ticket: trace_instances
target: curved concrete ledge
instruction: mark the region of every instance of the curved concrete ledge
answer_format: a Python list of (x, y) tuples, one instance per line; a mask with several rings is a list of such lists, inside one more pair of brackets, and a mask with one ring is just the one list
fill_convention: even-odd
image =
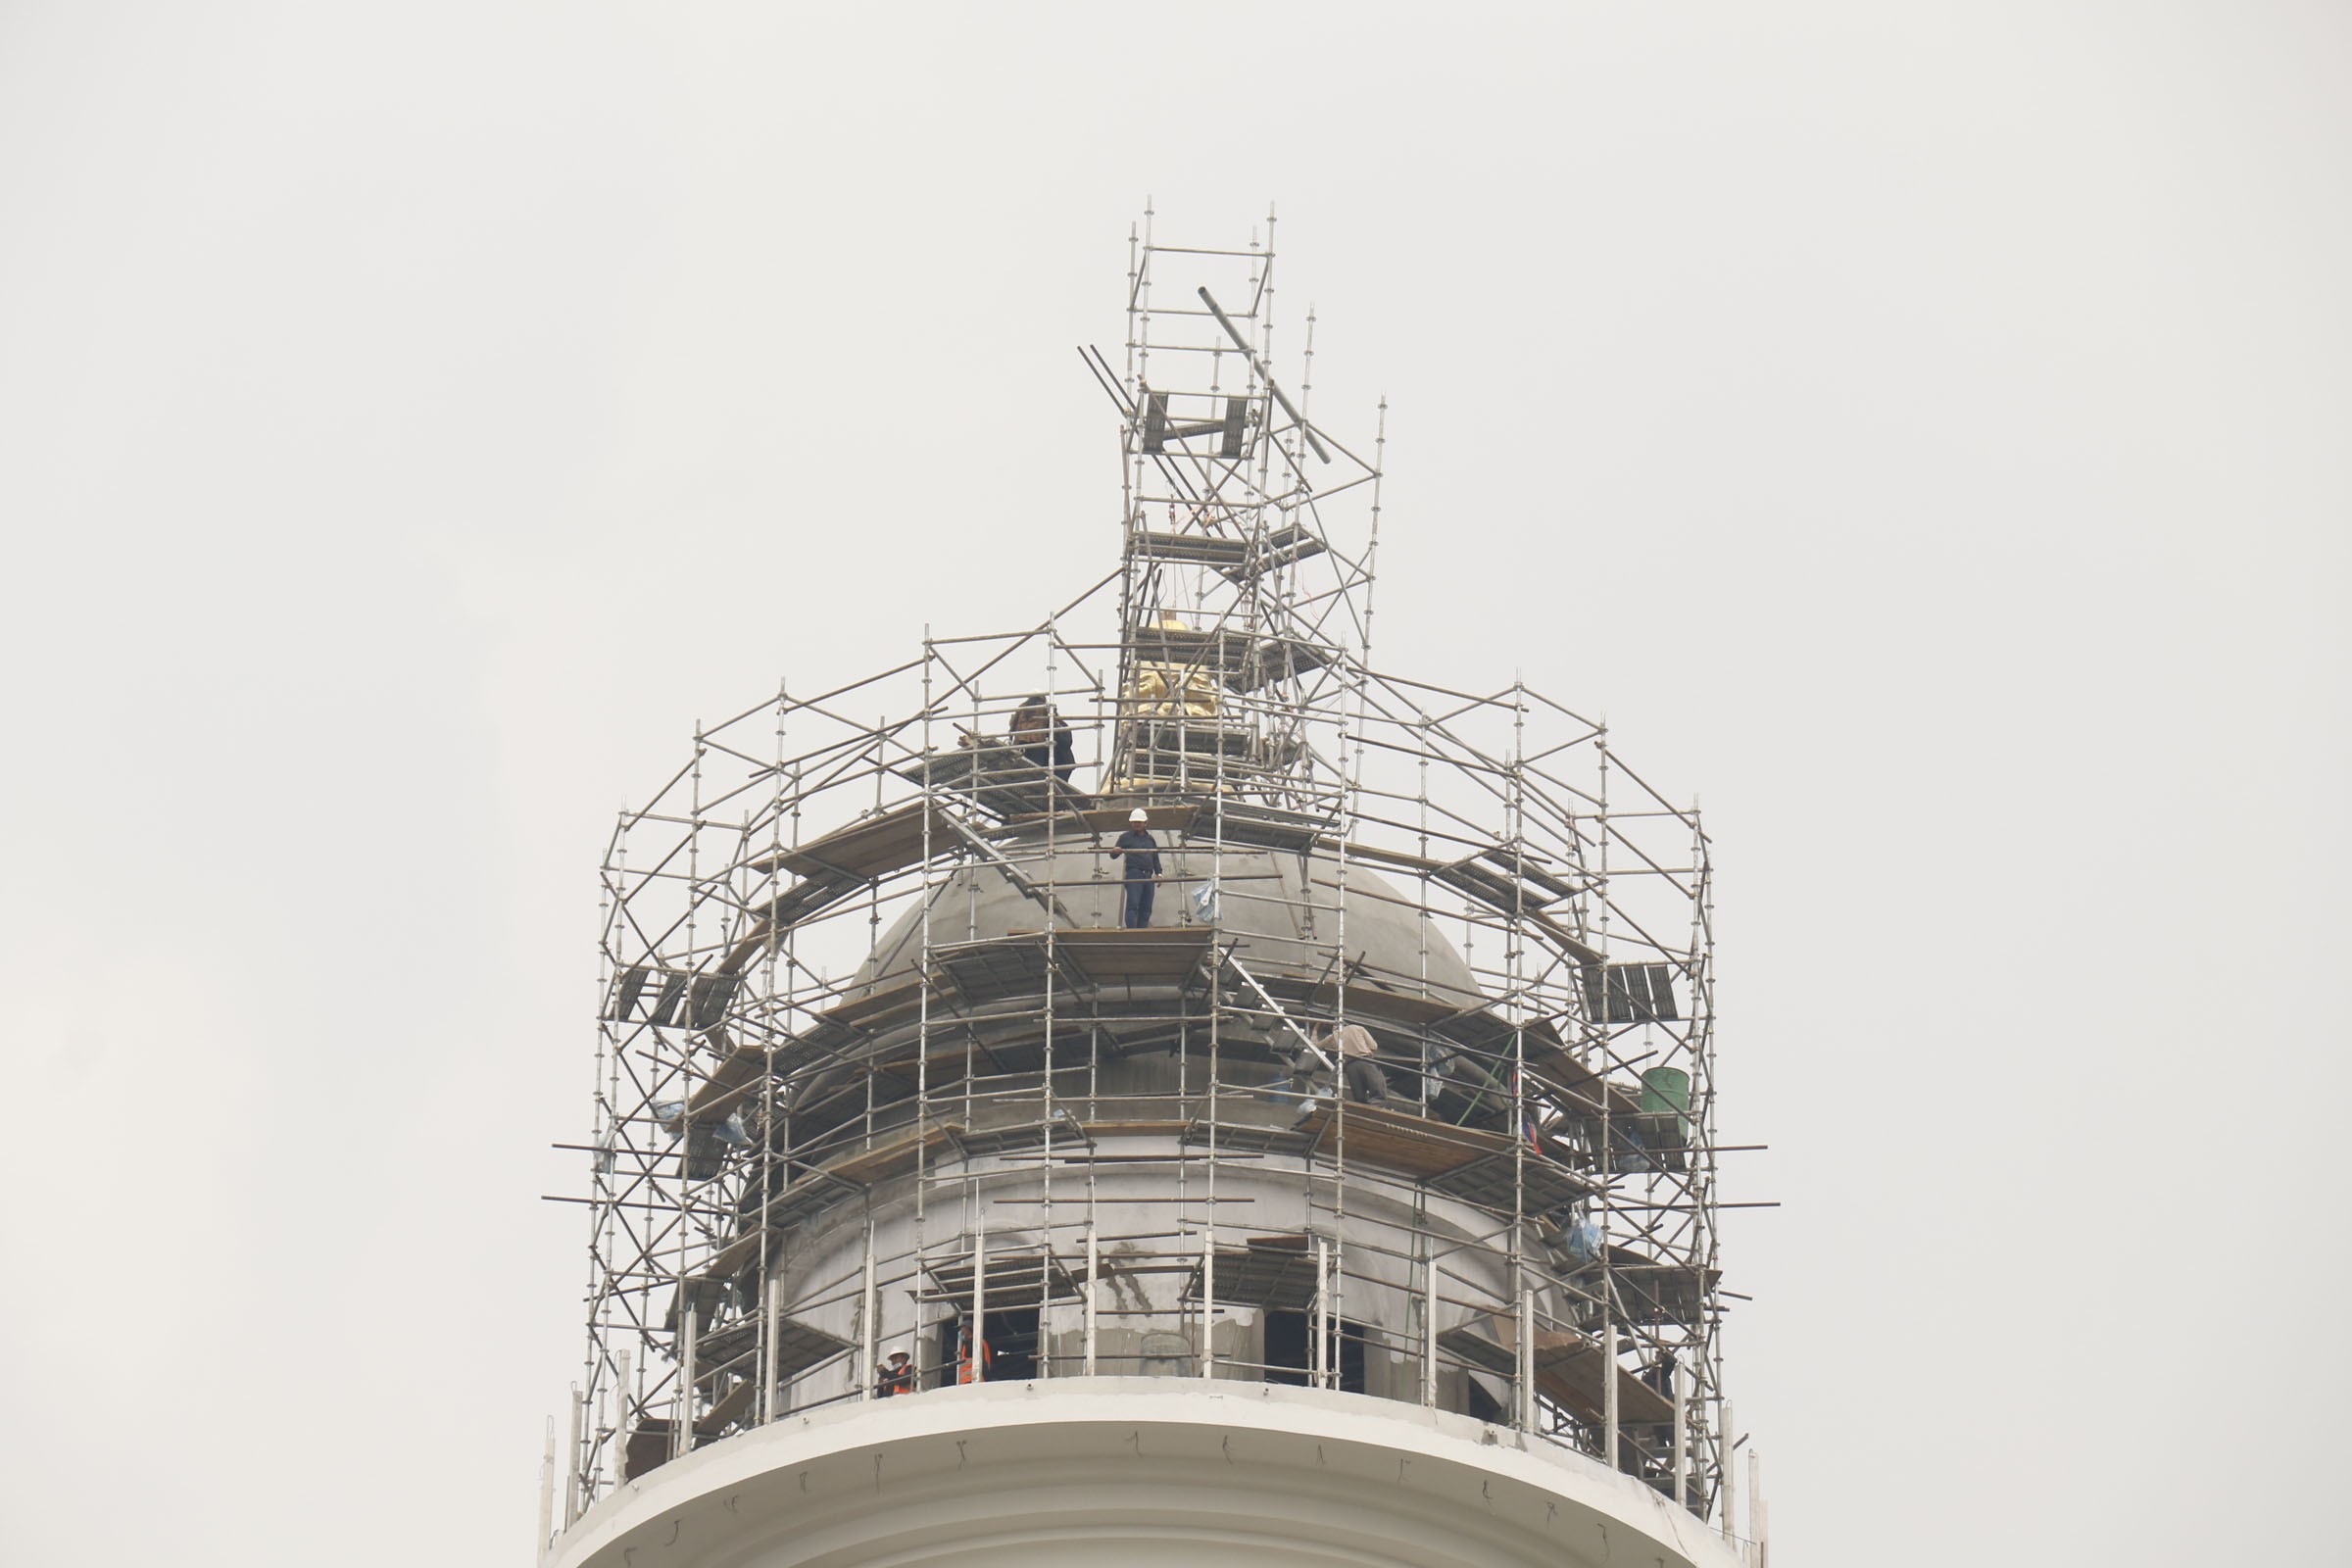
[(1296, 1388), (1142, 1378), (1097, 1378), (956, 1388), (795, 1417), (721, 1442), (627, 1485), (595, 1506), (555, 1544), (550, 1568), (904, 1568), (949, 1561), (969, 1568), (1111, 1562), (1152, 1568), (1215, 1560), (1320, 1568), (1448, 1568), (1460, 1564), (1737, 1568), (1738, 1558), (1715, 1533), (1645, 1487), (1577, 1454), (1462, 1417), (1355, 1396)]

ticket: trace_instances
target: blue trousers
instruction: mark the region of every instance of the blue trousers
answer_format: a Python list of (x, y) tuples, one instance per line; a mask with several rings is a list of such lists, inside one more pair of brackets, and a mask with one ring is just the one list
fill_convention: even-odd
[(1150, 927), (1155, 892), (1155, 882), (1147, 878), (1134, 878), (1126, 882), (1123, 925), (1128, 929)]

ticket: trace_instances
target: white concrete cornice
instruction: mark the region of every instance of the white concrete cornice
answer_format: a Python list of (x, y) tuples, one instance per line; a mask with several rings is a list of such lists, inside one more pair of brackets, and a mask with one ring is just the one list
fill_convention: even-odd
[(559, 1539), (550, 1568), (893, 1568), (953, 1561), (960, 1565), (1119, 1564), (1139, 1568), (1207, 1561), (1427, 1568), (1464, 1563), (1737, 1568), (1739, 1557), (1707, 1527), (1643, 1485), (1559, 1447), (1459, 1416), (1359, 1396), (1286, 1387), (1144, 1378), (1101, 1378), (967, 1387), (832, 1408), (729, 1438), (619, 1489)]

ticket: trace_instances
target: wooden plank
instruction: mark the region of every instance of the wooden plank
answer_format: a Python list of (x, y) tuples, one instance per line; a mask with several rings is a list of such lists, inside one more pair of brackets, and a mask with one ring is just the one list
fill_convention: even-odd
[[(1494, 852), (1481, 851), (1455, 860), (1446, 861), (1353, 841), (1343, 844), (1334, 837), (1319, 838), (1315, 847), (1337, 855), (1344, 852), (1345, 858), (1405, 870), (1450, 886), (1498, 914), (1517, 915), (1540, 929), (1580, 964), (1603, 962), (1603, 955), (1539, 908), (1522, 908), (1509, 878), (1475, 862)], [(1555, 901), (1547, 896), (1532, 903), (1547, 904)]]
[(812, 1325), (788, 1317), (780, 1320), (777, 1341), (772, 1352), (774, 1371), (779, 1381), (791, 1378), (850, 1348), (851, 1343)]
[(694, 1278), (703, 1282), (720, 1282), (732, 1280), (758, 1256), (762, 1232), (756, 1228), (738, 1236), (710, 1256)]
[(695, 1092), (690, 1101), (689, 1120), (706, 1121), (722, 1116), (759, 1085), (770, 1070), (781, 1080), (829, 1053), (833, 1048), (817, 1037), (803, 1034), (777, 1042), (772, 1054), (764, 1047), (748, 1045), (737, 1046)]
[(1205, 820), (1202, 834), (1211, 841), (1298, 852), (1309, 850), (1329, 834), (1331, 823), (1328, 817), (1234, 804)]
[(1430, 1187), (1505, 1215), (1517, 1210), (1532, 1214), (1546, 1213), (1572, 1201), (1592, 1197), (1597, 1185), (1562, 1164), (1545, 1159), (1531, 1149), (1529, 1157), (1521, 1162), (1502, 1151), (1430, 1178)]
[(1214, 934), (1207, 926), (1134, 929), (1087, 928), (1055, 931), (1054, 946), (1058, 956), (1087, 978), (1100, 982), (1144, 980), (1180, 981), (1197, 971)]
[(1243, 1153), (1253, 1152), (1303, 1153), (1312, 1144), (1312, 1136), (1288, 1123), (1270, 1124), (1223, 1120), (1212, 1123), (1204, 1118), (1197, 1118), (1186, 1126), (1185, 1141), (1189, 1146), (1205, 1147), (1212, 1142), (1221, 1152)]
[(893, 773), (926, 789), (968, 795), (974, 804), (997, 817), (1010, 820), (1044, 812), (1060, 797), (1076, 793), (1060, 784), (1050, 766), (1028, 760), (1023, 746), (1006, 739), (984, 745), (929, 754), (891, 767)]
[[(1218, 1248), (1213, 1283), (1218, 1303), (1249, 1308), (1304, 1311), (1312, 1307), (1315, 1285), (1313, 1264), (1306, 1251), (1306, 1235), (1248, 1239), (1245, 1248)], [(1183, 1299), (1199, 1300), (1201, 1289), (1200, 1270), (1196, 1266), (1184, 1290)]]
[[(987, 1307), (1037, 1307), (1048, 1301), (1078, 1299), (1080, 1285), (1058, 1257), (1034, 1252), (989, 1254), (983, 1288)], [(975, 1265), (967, 1258), (928, 1265), (925, 1270), (931, 1284), (917, 1298), (924, 1302), (970, 1302)]]
[(936, 947), (932, 956), (940, 972), (961, 997), (974, 1004), (1041, 994), (1053, 967), (1047, 961), (1045, 939), (1041, 935), (1021, 934)]
[(918, 800), (852, 823), (804, 844), (775, 852), (752, 862), (750, 868), (761, 874), (782, 867), (805, 877), (845, 877), (863, 882), (920, 862), (923, 858), (927, 822), (931, 849), (936, 853), (958, 843), (944, 811)]
[(1349, 860), (1381, 864), (1421, 874), (1431, 874), (1444, 867), (1447, 862), (1413, 854), (1353, 841), (1343, 842), (1335, 837), (1324, 837), (1314, 847)]
[(1621, 1245), (1609, 1247), (1609, 1269), (1630, 1321), (1694, 1323), (1707, 1298), (1721, 1279), (1721, 1270), (1656, 1258)]
[(712, 1436), (720, 1434), (749, 1408), (757, 1393), (757, 1378), (743, 1378), (730, 1391), (696, 1422), (698, 1435)]
[[(1424, 1031), (1459, 1045), (1485, 1050), (1513, 1033), (1513, 1024), (1491, 1010), (1440, 997), (1417, 996), (1359, 983), (1343, 987), (1327, 982), (1312, 986), (1269, 976), (1265, 984), (1278, 998), (1328, 1017), (1341, 1013), (1377, 1030), (1386, 1025)], [(1554, 1025), (1540, 1017), (1523, 1024), (1525, 1062), (1532, 1076), (1555, 1089), (1582, 1115), (1598, 1116), (1603, 1092), (1598, 1076), (1568, 1053)], [(1611, 1080), (1605, 1087), (1613, 1117), (1639, 1114), (1640, 1089)]]
[(1176, 670), (1200, 669), (1213, 672), (1229, 689), (1248, 692), (1268, 681), (1308, 674), (1335, 662), (1332, 650), (1296, 638), (1253, 639), (1245, 629), (1229, 627), (1188, 628), (1143, 625), (1131, 628), (1127, 639), (1141, 658)]
[(913, 1168), (921, 1154), (951, 1141), (961, 1130), (960, 1123), (939, 1123), (918, 1135), (910, 1134), (891, 1143), (877, 1146), (827, 1163), (825, 1173), (841, 1179), (868, 1186)]
[(1515, 855), (1506, 847), (1496, 846), (1480, 852), (1479, 858), (1494, 864), (1507, 874), (1513, 874), (1549, 895), (1549, 902), (1558, 902), (1575, 897), (1578, 891), (1575, 886), (1538, 862), (1530, 852)]
[(1310, 986), (1278, 978), (1268, 978), (1267, 988), (1287, 1001), (1297, 1000), (1312, 1011), (1379, 1025), (1383, 1021), (1435, 1033), (1455, 1043), (1478, 1046), (1519, 1031), (1528, 1036), (1531, 1066), (1541, 1054), (1560, 1049), (1561, 1043), (1556, 1030), (1545, 1019), (1533, 1018), (1518, 1026), (1471, 999), (1458, 996), (1430, 996), (1390, 990), (1362, 982), (1341, 986), (1328, 981)]
[(623, 1480), (635, 1480), (669, 1460), (673, 1425), (666, 1417), (649, 1416), (640, 1420), (631, 1430), (623, 1446), (621, 1474)]
[(1383, 1106), (1349, 1104), (1342, 1128), (1333, 1108), (1321, 1107), (1298, 1123), (1298, 1131), (1312, 1137), (1317, 1153), (1326, 1158), (1341, 1157), (1419, 1179), (1434, 1189), (1505, 1213), (1523, 1197), (1529, 1212), (1543, 1212), (1591, 1194), (1594, 1186), (1586, 1178), (1531, 1149), (1524, 1166), (1514, 1160), (1515, 1140), (1500, 1134), (1442, 1122)]
[(1082, 1130), (1090, 1143), (1109, 1138), (1168, 1137), (1181, 1138), (1194, 1123), (1180, 1119), (1137, 1119), (1139, 1120), (1090, 1121), (1082, 1123)]
[(1377, 1105), (1347, 1105), (1344, 1125), (1336, 1135), (1345, 1145), (1335, 1143), (1334, 1129), (1341, 1116), (1332, 1106), (1321, 1106), (1298, 1122), (1298, 1130), (1314, 1138), (1317, 1152), (1328, 1158), (1339, 1149), (1347, 1160), (1363, 1162), (1419, 1178), (1444, 1174), (1512, 1147), (1508, 1139), (1479, 1130), (1457, 1127)]
[(1236, 582), (1324, 553), (1328, 545), (1299, 524), (1295, 523), (1267, 534), (1253, 557), (1251, 539), (1197, 533), (1141, 530), (1134, 537), (1130, 552), (1155, 560), (1208, 565)]
[(1132, 536), (1131, 551), (1155, 560), (1215, 566), (1222, 569), (1242, 567), (1250, 558), (1251, 545), (1250, 539), (1194, 533), (1140, 530)]
[(845, 1001), (818, 1016), (818, 1023), (832, 1023), (855, 1029), (861, 1029), (872, 1025), (876, 1019), (895, 1008), (917, 1004), (924, 984), (918, 977), (876, 988), (863, 996)]
[[(766, 1204), (761, 1220), (766, 1227), (779, 1231), (789, 1229), (815, 1208), (913, 1168), (924, 1153), (952, 1143), (962, 1130), (958, 1123), (938, 1123), (919, 1135), (910, 1133), (889, 1143), (835, 1155), (796, 1181)], [(758, 1257), (763, 1226), (754, 1222), (713, 1254), (695, 1278), (698, 1287), (732, 1280)]]
[[(1597, 1424), (1605, 1418), (1602, 1379), (1604, 1358), (1595, 1340), (1570, 1332), (1538, 1331), (1533, 1348), (1537, 1386), (1543, 1396), (1586, 1421)], [(1503, 1378), (1517, 1375), (1516, 1315), (1495, 1313), (1484, 1318), (1484, 1333), (1476, 1322), (1441, 1333), (1440, 1344), (1446, 1351)], [(1621, 1365), (1616, 1368), (1620, 1427), (1672, 1422), (1673, 1402)]]

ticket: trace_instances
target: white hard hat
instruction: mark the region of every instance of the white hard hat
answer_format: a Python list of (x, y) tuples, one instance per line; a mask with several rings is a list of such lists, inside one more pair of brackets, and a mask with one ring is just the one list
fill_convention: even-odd
[(1140, 825), (1147, 825), (1149, 820), (1148, 813), (1143, 808), (1138, 808), (1132, 810), (1128, 819), (1131, 824)]

